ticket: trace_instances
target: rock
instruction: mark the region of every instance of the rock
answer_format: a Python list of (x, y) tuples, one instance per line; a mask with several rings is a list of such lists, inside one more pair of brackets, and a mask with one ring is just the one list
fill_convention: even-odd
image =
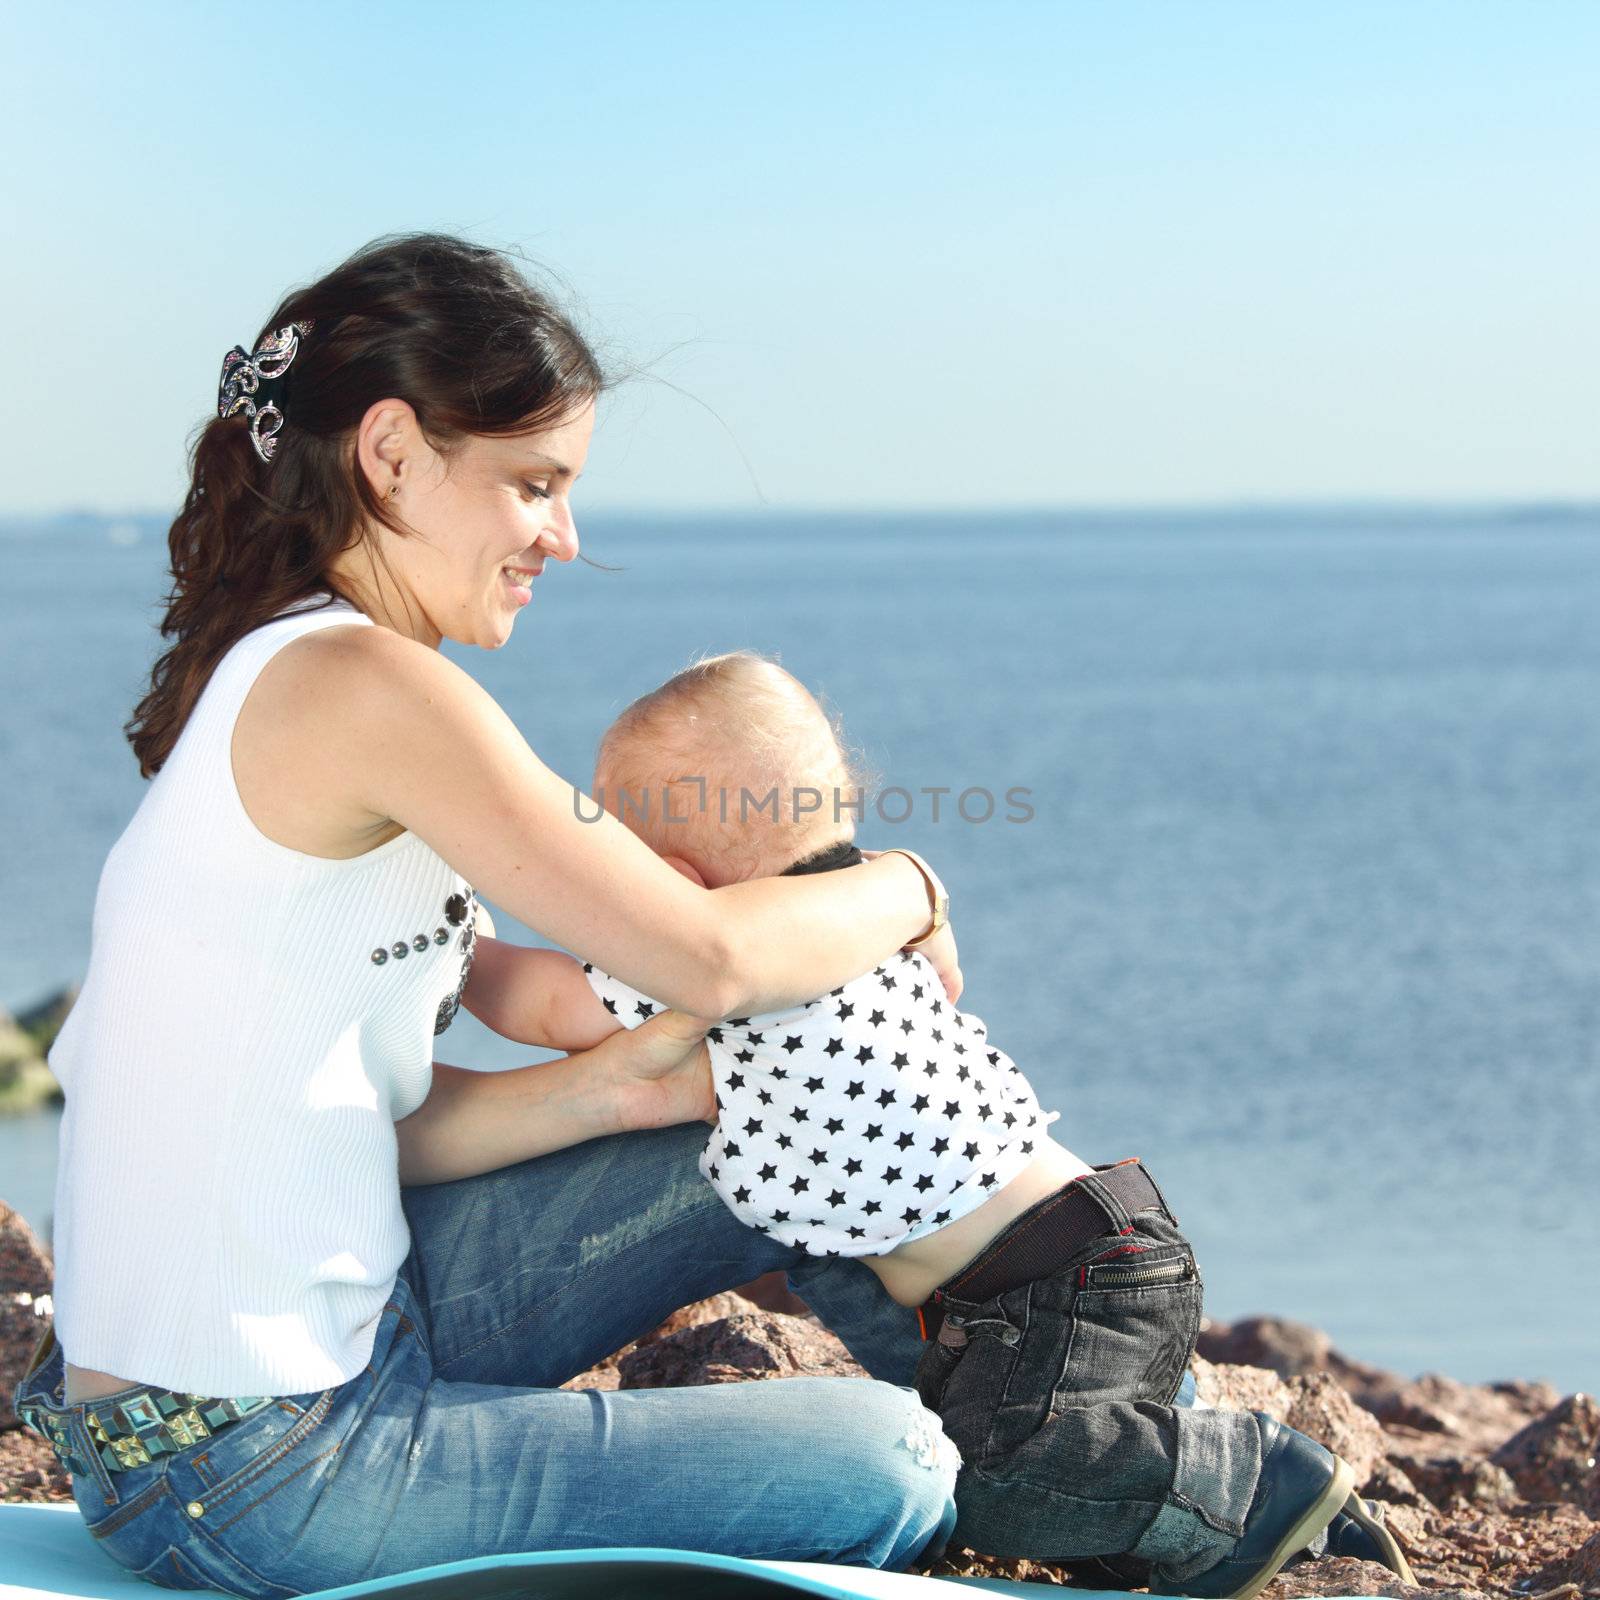
[(1432, 1504), (1406, 1472), (1388, 1456), (1374, 1465), (1363, 1490), (1367, 1497), (1384, 1502), (1392, 1507), (1432, 1509)]
[(569, 1390), (614, 1390), (621, 1387), (619, 1364), (623, 1357), (640, 1348), (659, 1341), (681, 1330), (751, 1310), (754, 1306), (737, 1291), (728, 1291), (691, 1304), (672, 1313), (657, 1327), (590, 1368), (563, 1383), (560, 1387)]
[(63, 1022), (78, 997), (80, 986), (75, 983), (50, 995), (15, 1015), (14, 1022), (32, 1041), (35, 1053), (41, 1056), (47, 1055)]
[(1292, 1600), (1306, 1596), (1358, 1596), (1392, 1597), (1401, 1600), (1428, 1595), (1431, 1600), (1482, 1600), (1477, 1590), (1427, 1589), (1404, 1585), (1393, 1572), (1379, 1563), (1340, 1558), (1301, 1561), (1279, 1575), (1265, 1592), (1273, 1600)]
[(1470, 1448), (1439, 1434), (1394, 1425), (1385, 1429), (1388, 1465), (1403, 1474), (1435, 1507), (1447, 1507), (1457, 1500), (1484, 1508), (1506, 1507), (1518, 1498), (1516, 1487), (1504, 1470)]
[(1566, 1581), (1575, 1583), (1585, 1590), (1600, 1590), (1600, 1528), (1598, 1528), (1574, 1554), (1566, 1569)]
[(0, 1293), (25, 1292), (32, 1296), (47, 1295), (52, 1290), (54, 1272), (52, 1255), (25, 1219), (5, 1202), (0, 1199)]
[(625, 1354), (618, 1362), (621, 1389), (685, 1386), (808, 1375), (864, 1377), (865, 1373), (834, 1335), (806, 1320), (777, 1313), (753, 1310), (677, 1331)]
[(1440, 1434), (1480, 1454), (1489, 1454), (1531, 1420), (1547, 1412), (1560, 1399), (1558, 1392), (1539, 1384), (1471, 1385), (1436, 1374), (1426, 1374), (1412, 1382), (1403, 1383), (1373, 1400), (1369, 1407), (1383, 1424)]
[(1490, 1461), (1506, 1470), (1523, 1496), (1532, 1501), (1560, 1501), (1581, 1506), (1590, 1503), (1600, 1439), (1600, 1407), (1591, 1396), (1580, 1393), (1568, 1397), (1516, 1433), (1494, 1452)]
[(1287, 1386), (1277, 1374), (1263, 1367), (1214, 1362), (1198, 1354), (1192, 1359), (1191, 1367), (1195, 1375), (1198, 1397), (1209, 1404), (1224, 1409), (1265, 1412), (1281, 1419), (1286, 1416), (1291, 1400)]
[(1266, 1368), (1285, 1378), (1326, 1369), (1333, 1346), (1325, 1333), (1306, 1324), (1276, 1317), (1254, 1316), (1232, 1324), (1209, 1322), (1199, 1337), (1197, 1351), (1209, 1361), (1220, 1364)]
[(20, 1214), (0, 1200), (0, 1430), (18, 1425), (11, 1403), (12, 1393), (32, 1357), (53, 1308), (50, 1296), (53, 1272), (49, 1254)]
[(1349, 1463), (1354, 1470), (1358, 1490), (1366, 1485), (1374, 1469), (1385, 1459), (1387, 1440), (1375, 1417), (1355, 1403), (1329, 1372), (1323, 1371), (1296, 1376), (1289, 1381), (1290, 1406), (1282, 1420), (1312, 1438)]
[(1258, 1366), (1219, 1365), (1197, 1356), (1192, 1363), (1199, 1397), (1218, 1408), (1263, 1412), (1310, 1436), (1349, 1462), (1356, 1472), (1357, 1487), (1363, 1486), (1385, 1456), (1388, 1441), (1373, 1416), (1356, 1405), (1326, 1370), (1293, 1377), (1287, 1383), (1274, 1372)]

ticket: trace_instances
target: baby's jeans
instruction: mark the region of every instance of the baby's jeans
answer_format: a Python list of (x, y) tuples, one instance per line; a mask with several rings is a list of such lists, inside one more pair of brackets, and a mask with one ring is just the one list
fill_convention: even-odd
[[(809, 1257), (737, 1222), (697, 1170), (703, 1123), (600, 1138), (467, 1179), (401, 1190), (413, 1243), (380, 1317), (369, 1364), (342, 1385), (281, 1398), (188, 1447), (127, 1470), (109, 1471), (90, 1443), (83, 1416), (117, 1397), (63, 1405), (59, 1346), (17, 1389), (64, 1420), (85, 1472), (72, 1474), (74, 1498), (99, 1547), (121, 1566), (165, 1588), (209, 1588), (271, 1600), (477, 1556), (580, 1548), (661, 1547), (900, 1570), (940, 1553), (955, 1522), (956, 1453), (910, 1384), (922, 1347), (913, 1318), (857, 1259)], [(658, 1324), (675, 1309), (778, 1268), (877, 1380), (810, 1377), (666, 1389), (567, 1392), (557, 1386)], [(160, 1316), (159, 1298), (129, 1315)]]
[[(1191, 1386), (1180, 1395), (1201, 1318), (1202, 1286), (1190, 1246), (1163, 1202), (1130, 1213), (1104, 1185), (1101, 1168), (1074, 1181), (1103, 1213), (1104, 1231), (1042, 1275), (980, 1302), (941, 1292), (944, 1317), (938, 1337), (925, 1345), (915, 1384), (964, 1458), (956, 1490), (958, 1521), (950, 1542), (996, 1555), (1065, 1561), (1132, 1556), (1175, 1585), (1213, 1565), (1230, 1551), (1242, 1530), (1261, 1470), (1260, 1426), (1250, 1413), (1193, 1407)], [(952, 1283), (980, 1274), (1057, 1197), (1047, 1196), (1012, 1222)], [(1123, 1566), (1115, 1570), (1139, 1583), (1148, 1580)]]

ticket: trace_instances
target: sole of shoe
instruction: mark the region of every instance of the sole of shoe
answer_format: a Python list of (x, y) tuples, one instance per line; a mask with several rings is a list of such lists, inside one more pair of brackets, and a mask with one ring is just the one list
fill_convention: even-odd
[(1334, 1456), (1335, 1469), (1326, 1488), (1285, 1533), (1271, 1555), (1244, 1585), (1230, 1594), (1226, 1600), (1253, 1600), (1273, 1580), (1290, 1557), (1310, 1543), (1354, 1496), (1355, 1477), (1353, 1468), (1341, 1458)]
[(1368, 1533), (1383, 1553), (1384, 1563), (1408, 1586), (1417, 1586), (1417, 1580), (1392, 1532), (1385, 1523), (1369, 1515), (1359, 1494), (1353, 1492), (1342, 1509), (1347, 1514)]

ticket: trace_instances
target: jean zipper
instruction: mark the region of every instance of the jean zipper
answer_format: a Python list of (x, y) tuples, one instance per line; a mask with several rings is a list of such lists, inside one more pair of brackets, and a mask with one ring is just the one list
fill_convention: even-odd
[(1142, 1268), (1120, 1268), (1104, 1267), (1091, 1269), (1093, 1286), (1127, 1286), (1186, 1279), (1192, 1274), (1190, 1261), (1180, 1259)]

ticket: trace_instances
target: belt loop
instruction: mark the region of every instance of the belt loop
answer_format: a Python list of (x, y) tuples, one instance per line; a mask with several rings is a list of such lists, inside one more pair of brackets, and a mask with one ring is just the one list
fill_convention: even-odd
[(1110, 1232), (1125, 1232), (1131, 1230), (1131, 1214), (1116, 1196), (1105, 1176), (1124, 1164), (1120, 1162), (1096, 1167), (1092, 1173), (1082, 1175), (1074, 1181), (1095, 1203), (1108, 1219)]
[(1150, 1173), (1140, 1164), (1139, 1170), (1145, 1181), (1149, 1183), (1155, 1194), (1156, 1200), (1167, 1220), (1175, 1226), (1179, 1226), (1179, 1220), (1167, 1201), (1160, 1187)]

